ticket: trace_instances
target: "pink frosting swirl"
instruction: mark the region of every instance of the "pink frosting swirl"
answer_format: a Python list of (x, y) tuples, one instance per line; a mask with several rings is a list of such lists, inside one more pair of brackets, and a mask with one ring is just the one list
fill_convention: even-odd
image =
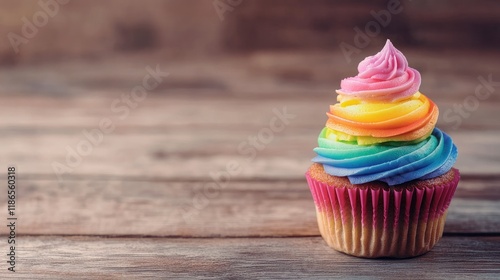
[(415, 69), (408, 67), (408, 63), (406, 57), (398, 50), (393, 45), (388, 39), (386, 44), (380, 52), (373, 56), (369, 56), (359, 63), (358, 68), (359, 72), (357, 76), (344, 79), (341, 82), (341, 89), (336, 91), (338, 94), (370, 101), (387, 101), (391, 102), (410, 97), (418, 91), (421, 81), (420, 73)]

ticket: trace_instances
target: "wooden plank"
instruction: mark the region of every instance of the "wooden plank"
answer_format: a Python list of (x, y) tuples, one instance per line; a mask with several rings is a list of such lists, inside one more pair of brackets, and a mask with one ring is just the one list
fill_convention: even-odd
[[(117, 128), (146, 132), (180, 126), (205, 127), (257, 127), (268, 125), (274, 109), (282, 110), (285, 106), (287, 112), (296, 116), (290, 122), (290, 129), (316, 126), (320, 126), (326, 122), (326, 112), (331, 104), (335, 103), (334, 95), (330, 89), (310, 92), (306, 95), (296, 92), (284, 97), (283, 94), (270, 92), (261, 98), (250, 95), (236, 96), (231, 92), (213, 92), (209, 94), (200, 95), (199, 91), (192, 90), (188, 96), (161, 96), (153, 95), (141, 102), (137, 102), (137, 108), (129, 108), (129, 114), (125, 115), (123, 107), (125, 103), (120, 103), (120, 111), (112, 110), (111, 106), (116, 99), (120, 100), (122, 92), (108, 91), (106, 96), (100, 96), (95, 94), (73, 98), (62, 98), (46, 96), (26, 97), (27, 96), (0, 97), (0, 129), (10, 133), (30, 132), (43, 133), (65, 132), (97, 127), (102, 118), (111, 118)], [(455, 127), (456, 119), (460, 115), (453, 106), (463, 105), (467, 96), (474, 96), (474, 86), (470, 85), (461, 90), (452, 88), (443, 90), (457, 92), (456, 96), (441, 97), (441, 89), (430, 88), (428, 95), (436, 101), (441, 113), (438, 124), (442, 128), (456, 131), (468, 130), (499, 130), (500, 125), (493, 116), (499, 116), (498, 109), (500, 102), (493, 93), (486, 101), (479, 101), (477, 110), (464, 112), (465, 116), (460, 118), (460, 125)]]
[[(145, 67), (159, 65), (161, 70), (171, 73), (149, 96), (166, 96), (175, 95), (187, 97), (209, 97), (215, 92), (228, 92), (230, 97), (239, 99), (252, 97), (260, 100), (277, 95), (281, 97), (281, 103), (298, 95), (309, 101), (318, 93), (327, 100), (335, 100), (333, 96), (342, 79), (356, 74), (357, 63), (367, 56), (372, 55), (380, 50), (384, 42), (380, 40), (379, 44), (372, 44), (353, 56), (351, 62), (347, 62), (343, 54), (337, 49), (326, 51), (261, 51), (250, 54), (217, 56), (207, 58), (191, 57), (187, 60), (179, 57), (169, 56), (162, 52), (122, 57), (114, 56), (99, 61), (99, 68), (93, 61), (63, 61), (47, 64), (29, 65), (0, 69), (0, 97), (27, 96), (36, 100), (41, 96), (49, 96), (61, 99), (67, 98), (75, 101), (88, 96), (115, 97), (125, 93), (130, 93), (131, 89), (140, 84), (147, 73)], [(500, 59), (500, 54), (494, 50), (470, 51), (457, 51), (449, 50), (445, 53), (418, 48), (400, 47), (407, 57), (410, 65), (420, 71), (422, 75), (421, 91), (438, 101), (443, 100), (462, 100), (473, 93), (479, 83), (478, 76), (492, 75), (494, 82), (500, 77), (500, 71), (496, 62)], [(197, 109), (203, 109), (204, 104), (193, 102)], [(73, 102), (74, 105), (85, 107), (86, 103)], [(498, 101), (498, 95), (494, 94), (490, 99)], [(108, 107), (107, 103), (97, 105)], [(7, 108), (11, 105), (3, 102)]]
[[(134, 181), (67, 181), (61, 184), (55, 181), (45, 180), (19, 180), (17, 213), (21, 224), (17, 232), (22, 234), (116, 235), (205, 237), (224, 236), (234, 237), (265, 236), (278, 237), (319, 235), (313, 201), (305, 180), (296, 181), (265, 181), (245, 182), (231, 181), (219, 191), (209, 187), (208, 182), (156, 182)], [(500, 233), (500, 195), (498, 191), (499, 181), (489, 182), (462, 180), (450, 207), (445, 232), (450, 234), (483, 233)], [(0, 196), (0, 208), (6, 209), (6, 196)], [(7, 227), (0, 227), (0, 234), (6, 234)], [(0, 217), (5, 219), (6, 212), (0, 212)]]
[[(314, 155), (313, 149), (317, 144), (317, 136), (323, 125), (319, 124), (315, 127), (305, 128), (286, 128), (281, 132), (273, 133), (271, 138), (264, 138), (268, 143), (257, 140), (258, 144), (250, 144), (250, 137), (256, 138), (266, 126), (258, 128), (222, 127), (216, 128), (179, 126), (148, 134), (130, 132), (124, 129), (106, 135), (98, 145), (88, 145), (76, 156), (78, 146), (89, 142), (81, 131), (59, 134), (21, 134), (4, 134), (0, 148), (0, 163), (19, 165), (19, 173), (25, 175), (41, 175), (51, 179), (58, 179), (57, 173), (64, 179), (99, 176), (126, 178), (134, 177), (139, 180), (199, 179), (204, 180), (210, 179), (210, 173), (225, 172), (228, 163), (237, 163), (241, 168), (231, 177), (247, 179), (257, 178), (272, 179), (300, 179), (308, 168)], [(498, 146), (500, 131), (450, 132), (459, 150), (459, 157), (456, 165), (463, 175), (500, 175), (500, 150)]]
[(8, 274), (6, 269), (1, 269), (2, 278), (17, 279), (138, 279), (165, 278), (186, 279), (200, 278), (207, 279), (235, 278), (264, 279), (344, 279), (348, 278), (365, 279), (391, 279), (412, 278), (416, 275), (422, 279), (498, 279), (500, 275), (500, 237), (444, 237), (431, 252), (416, 258), (400, 260), (376, 259), (365, 259), (348, 256), (330, 249), (320, 237), (292, 238), (239, 238), (233, 239), (133, 238), (66, 237), (52, 236), (24, 236), (18, 248), (18, 257), (17, 272)]

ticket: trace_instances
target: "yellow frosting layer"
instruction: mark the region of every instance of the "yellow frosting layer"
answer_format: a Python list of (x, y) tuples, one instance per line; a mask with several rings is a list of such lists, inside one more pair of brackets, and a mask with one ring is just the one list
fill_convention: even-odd
[(436, 105), (423, 94), (417, 92), (409, 98), (396, 102), (369, 102), (340, 95), (338, 97), (338, 103), (330, 107), (330, 111), (328, 114), (329, 119), (326, 125), (331, 133), (336, 135), (337, 140), (346, 141), (356, 141), (362, 145), (393, 141), (417, 141), (422, 140), (429, 136), (434, 128), (438, 117), (438, 109)]

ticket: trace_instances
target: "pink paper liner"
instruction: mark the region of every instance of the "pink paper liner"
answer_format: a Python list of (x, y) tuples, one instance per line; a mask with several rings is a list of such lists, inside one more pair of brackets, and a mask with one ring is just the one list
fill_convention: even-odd
[(429, 187), (358, 187), (354, 186), (350, 187), (344, 187), (330, 186), (314, 179), (307, 172), (306, 176), (315, 204), (320, 211), (325, 211), (334, 215), (339, 212), (332, 209), (341, 209), (343, 222), (348, 217), (355, 219), (360, 218), (364, 226), (369, 225), (376, 225), (383, 216), (384, 226), (396, 226), (400, 223), (407, 224), (411, 222), (424, 221), (443, 215), (449, 205), (457, 187), (459, 176), (455, 176), (455, 178), (447, 184)]
[[(383, 256), (396, 257), (406, 257), (418, 255), (430, 250), (442, 235), (446, 213), (459, 181), (459, 171), (454, 169), (454, 179), (443, 185), (428, 186), (384, 187), (376, 186), (370, 187), (353, 185), (348, 187), (332, 186), (316, 180), (306, 173), (306, 177), (317, 209), (319, 227), (322, 235), (330, 246), (349, 254), (367, 257), (379, 257)], [(392, 248), (383, 248), (389, 244)], [(380, 240), (385, 241), (380, 244)], [(343, 242), (348, 244), (339, 244)]]

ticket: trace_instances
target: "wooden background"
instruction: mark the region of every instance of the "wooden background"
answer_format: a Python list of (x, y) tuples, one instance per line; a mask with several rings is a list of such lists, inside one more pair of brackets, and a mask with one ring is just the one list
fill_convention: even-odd
[[(396, 27), (378, 36), (349, 63), (338, 50), (338, 41), (326, 42), (317, 30), (307, 25), (321, 11), (337, 11), (320, 0), (302, 15), (299, 1), (284, 8), (280, 1), (266, 9), (261, 2), (243, 2), (221, 22), (210, 4), (190, 9), (174, 1), (148, 2), (141, 8), (127, 0), (124, 5), (137, 11), (131, 18), (161, 19), (159, 6), (179, 9), (178, 15), (155, 27), (166, 31), (151, 46), (138, 44), (134, 38), (120, 47), (105, 47), (84, 34), (76, 42), (89, 39), (88, 46), (78, 48), (67, 31), (76, 16), (93, 10), (97, 28), (88, 32), (106, 39), (106, 22), (118, 22), (125, 16), (117, 12), (118, 6), (105, 13), (101, 4), (93, 8), (81, 2), (71, 3), (48, 25), (15, 56), (7, 45), (0, 74), (0, 159), (4, 181), (7, 166), (14, 164), (18, 171), (18, 238), (16, 274), (8, 273), (4, 256), (0, 270), (1, 279), (52, 279), (206, 278), (211, 279), (270, 278), (328, 278), (397, 279), (418, 277), (424, 279), (497, 279), (500, 275), (500, 126), (499, 122), (500, 86), (494, 86), (491, 95), (461, 120), (459, 127), (443, 118), (444, 114), (473, 97), (481, 76), (500, 82), (500, 53), (494, 48), (477, 44), (473, 36), (464, 46), (450, 47), (459, 41), (457, 33), (446, 33), (449, 39), (407, 41)], [(462, 172), (462, 179), (449, 211), (444, 237), (431, 252), (418, 258), (403, 260), (369, 260), (347, 256), (330, 249), (321, 238), (316, 224), (313, 201), (303, 175), (310, 163), (318, 134), (326, 120), (325, 112), (335, 101), (334, 91), (342, 78), (355, 74), (357, 61), (379, 50), (388, 35), (406, 55), (410, 64), (422, 73), (421, 91), (438, 103), (441, 114), (438, 126), (451, 135), (460, 151), (456, 166)], [(82, 131), (96, 129), (103, 118), (110, 118), (116, 128), (59, 181), (52, 167), (54, 162), (66, 163), (67, 149), (75, 149), (85, 137)], [(111, 104), (143, 82), (147, 65), (170, 73), (124, 120), (111, 110)], [(267, 128), (277, 109), (284, 109), (295, 118), (251, 159), (238, 151), (238, 147)], [(237, 162), (241, 168), (220, 191), (205, 190), (215, 174), (225, 171), (229, 162)], [(16, 16), (10, 16), (12, 30), (20, 29), (19, 18), (38, 9), (36, 4), (11, 5)], [(497, 11), (490, 6), (489, 10), (460, 9), (471, 26)], [(275, 15), (277, 19), (287, 19), (280, 6), (297, 18), (276, 26), (273, 32), (263, 26)], [(253, 46), (247, 21), (254, 16), (261, 25), (258, 39)], [(294, 44), (293, 37), (285, 35), (302, 30), (317, 43)], [(408, 7), (394, 24), (403, 19), (421, 18), (422, 10)], [(343, 4), (362, 23), (372, 7), (349, 8)], [(6, 221), (6, 188), (4, 184), (0, 202), (0, 219)], [(0, 254), (7, 254), (7, 227), (1, 227)], [(343, 31), (332, 24), (331, 30), (352, 38), (352, 25), (346, 23)], [(447, 21), (440, 20), (438, 15), (428, 18), (438, 22), (461, 21), (448, 10)], [(180, 37), (178, 45), (169, 48), (169, 38)], [(425, 27), (416, 26), (414, 33), (423, 34)], [(191, 36), (204, 43), (195, 48)], [(494, 26), (495, 19), (491, 16), (483, 21)], [(201, 37), (203, 29), (215, 31)], [(54, 48), (42, 50), (53, 42)], [(497, 36), (486, 42), (498, 42)]]

